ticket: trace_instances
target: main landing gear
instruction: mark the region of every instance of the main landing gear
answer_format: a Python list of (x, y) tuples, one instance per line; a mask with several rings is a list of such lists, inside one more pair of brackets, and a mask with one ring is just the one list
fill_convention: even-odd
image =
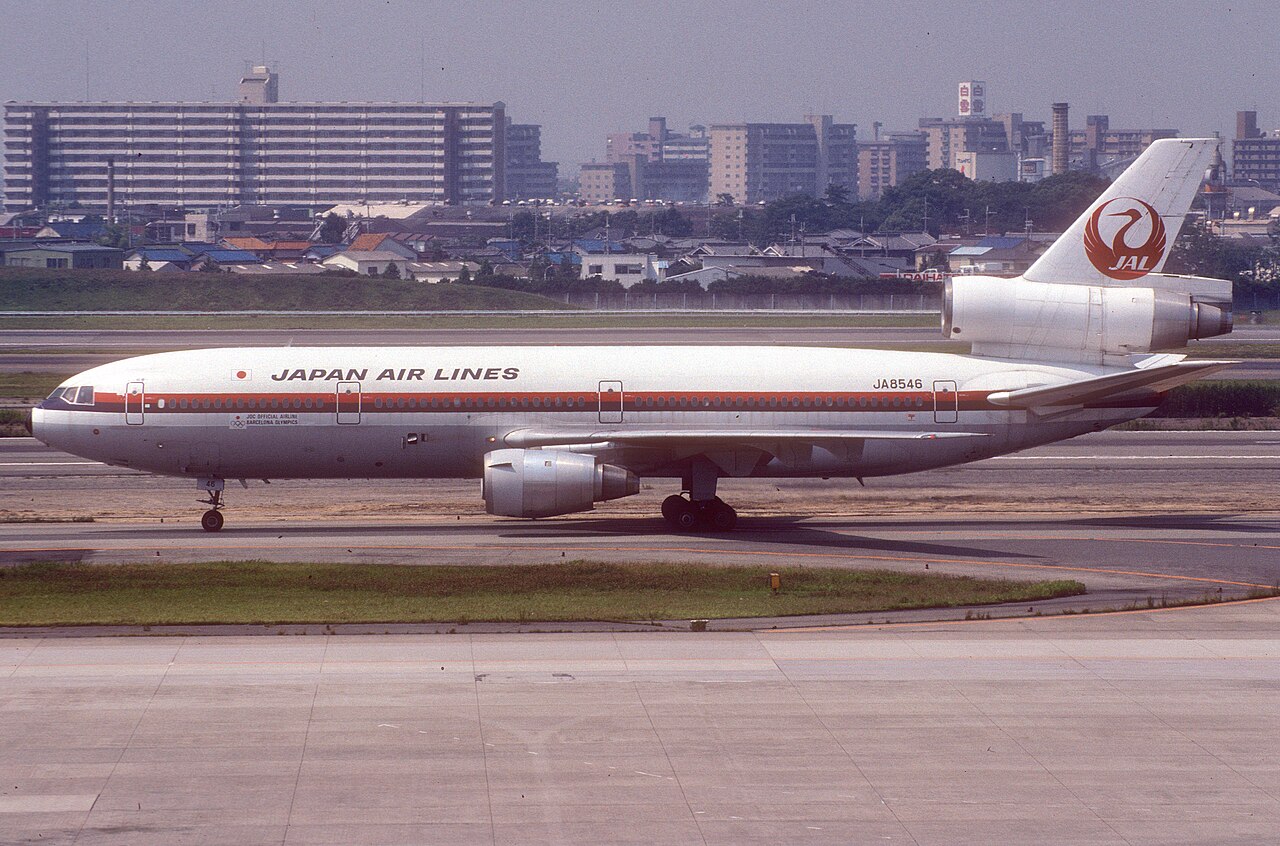
[(225, 484), (222, 479), (202, 479), (198, 481), (199, 489), (208, 493), (208, 499), (197, 500), (212, 507), (201, 516), (201, 527), (207, 532), (216, 532), (222, 529), (224, 522), (223, 516), (220, 510), (223, 506), (222, 496)]
[(737, 523), (737, 512), (718, 497), (699, 502), (691, 500), (682, 494), (668, 496), (662, 503), (662, 516), (674, 530), (685, 532), (707, 530), (722, 532), (732, 531)]
[(719, 473), (718, 468), (704, 457), (698, 456), (691, 461), (689, 470), (683, 480), (685, 493), (669, 496), (663, 501), (661, 509), (663, 517), (674, 530), (685, 532), (704, 530), (727, 532), (733, 530), (737, 521), (737, 512), (715, 495)]

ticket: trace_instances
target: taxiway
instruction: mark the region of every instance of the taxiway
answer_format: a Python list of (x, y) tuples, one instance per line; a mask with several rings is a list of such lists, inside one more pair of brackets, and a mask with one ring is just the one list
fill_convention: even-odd
[(159, 478), (59, 454), (30, 439), (0, 440), (0, 519), (0, 561), (73, 560), (93, 561), (250, 559), (412, 563), (529, 563), (579, 558), (616, 561), (691, 560), (725, 563), (806, 563), (815, 566), (917, 568), (987, 576), (1080, 579), (1091, 592), (1070, 607), (1117, 607), (1151, 598), (1162, 601), (1217, 595), (1238, 596), (1276, 585), (1280, 576), (1280, 433), (1264, 432), (1106, 432), (983, 462), (910, 476), (871, 480), (865, 490), (850, 480), (725, 480), (723, 494), (742, 513), (739, 530), (729, 535), (671, 533), (656, 514), (667, 480), (649, 480), (641, 494), (589, 513), (535, 522), (484, 516), (476, 481), (292, 481), (228, 488), (227, 528), (215, 535), (198, 531), (198, 497), (190, 480)]
[(626, 634), (0, 639), (0, 841), (53, 844), (522, 844), (804, 844), (1018, 842), (1097, 844), (1271, 842), (1280, 823), (1280, 697), (1280, 601), (1114, 615), (801, 632)]

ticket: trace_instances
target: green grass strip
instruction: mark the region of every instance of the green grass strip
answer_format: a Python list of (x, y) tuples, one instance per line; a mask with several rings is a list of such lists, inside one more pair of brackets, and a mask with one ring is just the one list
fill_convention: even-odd
[(395, 622), (564, 621), (688, 619), (863, 612), (1031, 601), (1085, 593), (1084, 584), (1069, 580), (1031, 582), (892, 571), (781, 567), (782, 590), (774, 595), (769, 587), (770, 568), (681, 564), (622, 564), (575, 561), (551, 565), (417, 566), (249, 562), (149, 563), (118, 565), (43, 562), (0, 569), (0, 625), (134, 624), (139, 625), (219, 623), (243, 624)]

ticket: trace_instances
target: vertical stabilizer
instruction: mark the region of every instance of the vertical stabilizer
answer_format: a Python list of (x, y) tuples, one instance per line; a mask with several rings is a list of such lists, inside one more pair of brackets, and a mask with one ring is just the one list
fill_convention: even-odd
[(1111, 286), (1141, 286), (1146, 275), (1161, 272), (1206, 172), (1212, 166), (1219, 139), (1160, 139), (1153, 143), (1023, 275), (1026, 281)]

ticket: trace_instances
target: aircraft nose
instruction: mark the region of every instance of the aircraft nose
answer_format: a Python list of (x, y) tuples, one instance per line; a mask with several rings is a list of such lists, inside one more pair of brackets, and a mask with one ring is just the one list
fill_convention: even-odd
[(25, 427), (30, 434), (48, 446), (47, 434), (43, 430), (42, 424), (45, 411), (42, 407), (38, 406), (31, 409), (25, 422)]

